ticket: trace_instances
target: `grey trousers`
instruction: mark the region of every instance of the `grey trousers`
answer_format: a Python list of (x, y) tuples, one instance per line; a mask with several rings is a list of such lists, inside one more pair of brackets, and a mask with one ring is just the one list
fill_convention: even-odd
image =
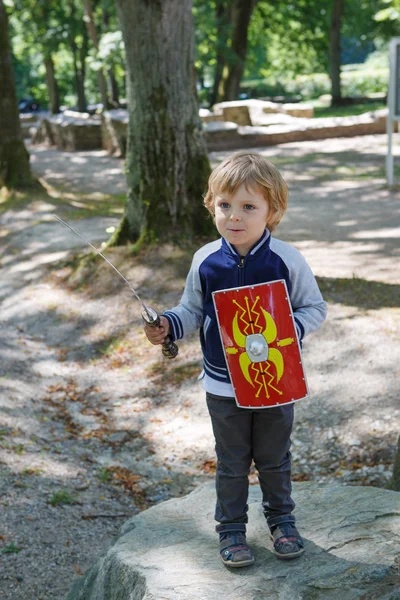
[(222, 397), (207, 393), (206, 397), (216, 444), (215, 448), (217, 456), (216, 485), (217, 499), (214, 519), (220, 523), (247, 523), (249, 474), (250, 467), (253, 459), (256, 467), (262, 493), (264, 514), (267, 519), (283, 515), (290, 515), (295, 506), (291, 496), (291, 468), (290, 439), (293, 423), (294, 409), (292, 404), (275, 408), (261, 409), (243, 409), (237, 406), (234, 398)]

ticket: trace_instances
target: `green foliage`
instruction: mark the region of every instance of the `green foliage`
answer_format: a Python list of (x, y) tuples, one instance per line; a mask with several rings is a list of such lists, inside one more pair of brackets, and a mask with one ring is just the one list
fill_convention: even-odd
[[(328, 27), (328, 10), (331, 0), (322, 0), (318, 2), (298, 0), (288, 3), (282, 0), (276, 3), (265, 1), (259, 2), (250, 25), (249, 34), (249, 53), (246, 67), (245, 76), (251, 76), (257, 72), (265, 76), (274, 75), (278, 77), (284, 74), (307, 73), (327, 69)], [(251, 62), (251, 57), (254, 52), (255, 46), (260, 44), (261, 39), (263, 44), (263, 56), (258, 52), (258, 63)]]
[(322, 106), (318, 105), (314, 106), (314, 114), (315, 118), (335, 117), (359, 115), (367, 112), (379, 110), (385, 108), (386, 104), (382, 102), (370, 102), (366, 103), (363, 103), (331, 107), (333, 106)]
[(216, 62), (216, 48), (218, 41), (216, 27), (215, 13), (216, 3), (203, 0), (195, 0), (193, 10), (193, 14), (195, 26), (195, 48), (196, 52), (195, 61), (195, 66), (200, 77), (205, 79), (205, 85), (211, 85), (213, 74), (213, 68)]
[(389, 39), (400, 35), (400, 0), (382, 0), (380, 4), (382, 5), (380, 10), (375, 14), (374, 19), (377, 25), (377, 32), (385, 39)]
[[(45, 109), (48, 102), (48, 95), (46, 86), (44, 60), (51, 55), (55, 66), (56, 78), (60, 89), (61, 103), (76, 105), (77, 101), (74, 79), (74, 65), (72, 48), (76, 46), (76, 54), (79, 64), (88, 43), (81, 0), (15, 0), (13, 9), (10, 13), (10, 36), (12, 40), (13, 56), (18, 98), (33, 96)], [(100, 63), (109, 66), (116, 66), (116, 76), (118, 83), (122, 86), (124, 74), (124, 56), (120, 33), (117, 22), (115, 4), (108, 0), (103, 0), (96, 5), (96, 13), (99, 22), (103, 23), (104, 32), (99, 31), (100, 41), (100, 53), (96, 57), (94, 50), (84, 62), (86, 66), (85, 89), (88, 102), (98, 102), (99, 97), (96, 70)]]
[[(44, 58), (50, 54), (54, 62), (62, 103), (75, 105), (77, 101), (74, 80), (74, 64), (71, 50), (74, 43), (79, 54), (88, 43), (88, 55), (86, 62), (85, 90), (88, 102), (99, 101), (96, 72), (99, 67), (112, 68), (119, 87), (123, 89), (125, 77), (125, 50), (113, 0), (98, 0), (94, 3), (95, 21), (100, 42), (99, 50), (95, 51), (87, 37), (81, 0), (8, 0), (4, 3), (9, 7), (10, 24), (18, 97), (33, 96), (45, 107), (48, 101), (45, 80)], [(328, 40), (332, 0), (263, 0), (259, 0), (251, 18), (248, 35), (248, 51), (246, 60), (243, 90), (255, 96), (294, 94), (300, 93), (305, 99), (331, 91), (328, 76)], [(384, 49), (383, 42), (394, 35), (400, 35), (400, 0), (346, 0), (342, 29), (342, 36), (347, 56), (354, 54), (362, 56), (375, 47)], [(195, 24), (196, 67), (200, 84), (200, 101), (207, 104), (216, 71), (218, 51), (228, 63), (231, 59), (230, 38), (230, 26), (226, 19), (227, 10), (231, 3), (226, 0), (194, 0), (193, 12)], [(386, 77), (384, 71), (370, 72), (373, 80), (368, 84), (366, 73), (349, 77), (344, 73), (344, 94), (357, 95), (381, 89)]]
[(56, 506), (64, 504), (72, 504), (74, 501), (73, 497), (71, 496), (70, 492), (64, 490), (60, 490), (56, 492), (55, 492), (49, 502), (52, 506)]
[[(250, 93), (253, 97), (300, 93), (307, 98), (330, 92), (328, 72), (329, 31), (332, 0), (293, 0), (289, 3), (284, 0), (259, 0), (250, 22), (248, 37), (248, 48), (242, 92)], [(216, 68), (217, 50), (221, 47), (227, 63), (229, 59), (230, 45), (229, 30), (222, 35), (218, 32), (216, 12), (218, 4), (223, 4), (225, 0), (194, 0), (194, 14), (196, 33), (197, 67), (204, 89), (199, 90), (201, 101), (206, 103)], [(384, 6), (395, 4), (400, 5), (400, 0), (346, 0), (342, 28), (342, 41), (348, 58), (354, 56), (363, 57), (376, 48), (382, 46), (381, 38), (377, 38), (378, 23), (373, 17)], [(385, 73), (379, 72), (369, 86), (363, 75), (344, 79), (344, 94), (365, 94), (367, 89), (377, 90), (385, 79)], [(314, 77), (301, 80), (296, 79), (308, 75)], [(251, 80), (258, 80), (257, 85), (252, 85)], [(304, 92), (300, 91), (304, 84)]]
[(400, 285), (396, 284), (389, 284), (381, 282), (369, 281), (355, 277), (345, 279), (321, 277), (317, 277), (318, 284), (324, 297), (328, 302), (344, 304), (350, 306), (356, 306), (368, 310), (376, 310), (385, 307), (390, 307), (397, 308), (400, 289)]
[(100, 39), (99, 46), (98, 58), (104, 66), (113, 67), (118, 66), (124, 69), (125, 55), (125, 47), (121, 31), (106, 32)]
[(12, 543), (5, 547), (1, 550), (1, 554), (15, 553), (19, 553), (20, 552), (22, 548), (15, 546), (15, 545), (13, 541)]
[(109, 470), (106, 468), (102, 468), (98, 471), (98, 473), (97, 475), (102, 484), (103, 483), (109, 483), (113, 477), (113, 473)]
[[(316, 73), (308, 75), (282, 76), (278, 77), (272, 76), (259, 80), (244, 81), (240, 89), (251, 97), (276, 96), (299, 96), (306, 100), (316, 98), (322, 95), (330, 93), (330, 79), (326, 73)], [(388, 83), (389, 69), (385, 66), (377, 66), (372, 62), (364, 65), (349, 65), (343, 69), (342, 78), (343, 95), (351, 97), (366, 96), (373, 93), (386, 92)]]

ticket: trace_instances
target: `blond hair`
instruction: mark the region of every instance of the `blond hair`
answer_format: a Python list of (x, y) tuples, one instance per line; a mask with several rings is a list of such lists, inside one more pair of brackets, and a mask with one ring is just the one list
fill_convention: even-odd
[(238, 152), (228, 157), (212, 171), (208, 181), (208, 189), (204, 199), (204, 204), (213, 217), (215, 214), (215, 197), (220, 194), (233, 195), (243, 183), (246, 189), (256, 191), (260, 190), (268, 203), (270, 209), (266, 225), (271, 232), (276, 228), (286, 211), (288, 198), (288, 188), (286, 183), (276, 167), (270, 162), (259, 154), (243, 152)]

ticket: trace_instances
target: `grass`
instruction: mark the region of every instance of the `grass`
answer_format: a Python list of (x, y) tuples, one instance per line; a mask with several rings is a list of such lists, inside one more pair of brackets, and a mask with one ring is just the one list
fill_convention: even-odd
[(195, 361), (187, 362), (183, 364), (177, 365), (172, 361), (167, 363), (163, 362), (157, 362), (149, 366), (147, 371), (154, 384), (163, 382), (163, 385), (170, 386), (180, 385), (187, 381), (195, 381), (201, 371), (202, 367), (201, 363), (197, 360)]
[(334, 107), (318, 105), (318, 104), (314, 106), (314, 114), (315, 118), (339, 117), (352, 116), (360, 115), (361, 114), (382, 109), (386, 107), (385, 103), (379, 102), (372, 102), (368, 103), (356, 104), (345, 106)]
[(11, 210), (16, 211), (21, 210), (28, 206), (32, 206), (38, 216), (37, 223), (41, 223), (40, 212), (47, 213), (51, 211), (57, 212), (58, 215), (68, 220), (77, 220), (89, 217), (97, 216), (110, 217), (122, 217), (125, 208), (126, 198), (124, 194), (109, 195), (97, 194), (75, 194), (66, 192), (54, 191), (51, 187), (50, 189), (19, 191), (8, 191), (4, 189), (0, 191), (0, 215)]
[(109, 470), (105, 468), (103, 468), (98, 471), (97, 475), (100, 481), (105, 484), (110, 482), (111, 481), (113, 477), (113, 473)]
[[(15, 210), (22, 209), (25, 205), (31, 201), (32, 193), (30, 192), (9, 191), (4, 189), (0, 190), (0, 215), (10, 210)], [(40, 197), (43, 195), (35, 191), (34, 197)]]
[(58, 490), (60, 491), (55, 492), (49, 501), (49, 503), (53, 506), (63, 505), (67, 504), (68, 505), (73, 504), (74, 500), (72, 496), (69, 491), (63, 490)]
[(325, 300), (330, 302), (354, 306), (365, 309), (398, 308), (400, 304), (400, 285), (365, 280), (358, 278), (337, 278), (317, 277), (318, 284)]
[(28, 467), (23, 470), (21, 474), (24, 475), (40, 475), (42, 472), (43, 474), (43, 469), (41, 468)]
[(12, 543), (5, 547), (1, 550), (1, 554), (19, 553), (22, 549), (22, 548), (15, 546), (15, 545), (12, 541)]
[(99, 345), (98, 350), (98, 354), (105, 356), (110, 356), (115, 353), (122, 352), (130, 345), (126, 340), (126, 332), (120, 333), (111, 338), (104, 341), (104, 343)]

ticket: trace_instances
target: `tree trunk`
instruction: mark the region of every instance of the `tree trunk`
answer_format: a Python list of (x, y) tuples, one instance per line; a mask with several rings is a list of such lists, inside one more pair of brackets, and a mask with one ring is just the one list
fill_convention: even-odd
[(398, 444), (397, 451), (394, 464), (394, 468), (392, 477), (387, 487), (392, 490), (400, 492), (400, 435), (398, 439)]
[(103, 109), (106, 110), (110, 108), (111, 108), (111, 106), (108, 95), (106, 78), (105, 78), (103, 69), (99, 69), (97, 72), (97, 76), (98, 86), (100, 93), (101, 101), (103, 105)]
[[(99, 40), (94, 20), (93, 8), (93, 4), (92, 0), (83, 0), (84, 14), (84, 18), (89, 36), (97, 54), (99, 47)], [(99, 91), (100, 91), (101, 101), (105, 110), (110, 109), (110, 104), (107, 91), (107, 83), (103, 68), (100, 68), (97, 72), (97, 76)]]
[(213, 90), (210, 100), (210, 105), (212, 106), (220, 100), (220, 88), (225, 64), (226, 48), (228, 41), (231, 22), (231, 5), (224, 0), (218, 0), (216, 6), (217, 36), (216, 61), (214, 76)]
[(329, 72), (331, 80), (331, 104), (332, 106), (340, 104), (342, 99), (341, 90), (341, 45), (340, 41), (341, 23), (344, 5), (344, 0), (332, 0), (332, 8), (330, 34), (329, 47)]
[(233, 0), (232, 5), (232, 40), (231, 45), (232, 53), (232, 57), (229, 62), (227, 76), (224, 82), (224, 101), (236, 100), (239, 94), (240, 84), (244, 69), (247, 51), (247, 38), (250, 19), (257, 2), (257, 0)]
[(120, 106), (119, 101), (119, 91), (117, 81), (112, 68), (111, 67), (108, 71), (108, 76), (109, 86), (111, 94), (111, 103), (114, 108), (118, 108)]
[[(77, 96), (78, 111), (82, 112), (86, 111), (87, 104), (86, 100), (84, 80), (85, 72), (84, 62), (82, 62), (82, 49), (78, 49), (78, 48), (74, 40), (71, 45), (72, 47), (74, 69), (75, 83), (75, 88)], [(78, 57), (80, 54), (80, 64), (79, 66), (78, 62)]]
[(46, 82), (48, 91), (49, 99), (49, 106), (51, 114), (56, 114), (60, 112), (60, 98), (59, 89), (55, 75), (54, 64), (52, 57), (48, 56), (45, 60), (46, 78)]
[(127, 93), (129, 120), (126, 165), (128, 194), (126, 214), (119, 229), (109, 243), (115, 244), (127, 241), (158, 239), (178, 241), (209, 230), (211, 221), (207, 218), (202, 199), (210, 169), (199, 117), (194, 78), (194, 43), (191, 0), (153, 0), (117, 0), (117, 8), (125, 43), (127, 67)]
[(12, 64), (11, 51), (8, 34), (8, 20), (3, 0), (0, 0), (0, 123), (0, 187), (19, 188), (30, 186), (34, 183), (30, 170), (29, 161), (29, 155), (25, 148), (21, 133), (14, 75)]
[[(111, 105), (115, 108), (119, 108), (120, 104), (119, 90), (117, 81), (115, 75), (113, 66), (110, 66), (107, 71), (108, 79), (108, 85), (109, 95), (111, 99)], [(110, 30), (110, 13), (104, 6), (102, 9), (102, 32), (105, 33)]]
[(80, 47), (78, 47), (75, 37), (75, 29), (73, 25), (76, 20), (76, 8), (74, 0), (69, 0), (70, 14), (70, 20), (72, 24), (72, 27), (70, 31), (70, 42), (73, 58), (75, 84), (75, 88), (77, 96), (78, 110), (85, 113), (87, 106), (85, 91), (85, 65), (88, 49), (87, 36), (85, 27), (82, 28), (82, 43)]

